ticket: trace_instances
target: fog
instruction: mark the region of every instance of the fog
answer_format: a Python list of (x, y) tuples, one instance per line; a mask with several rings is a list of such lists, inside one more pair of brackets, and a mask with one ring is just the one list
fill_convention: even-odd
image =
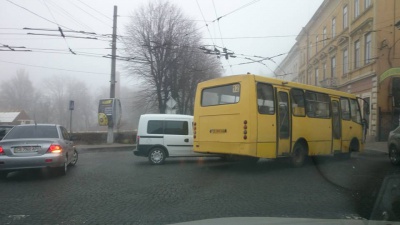
[[(142, 0), (133, 1), (127, 0), (103, 1), (88, 0), (50, 1), (5, 0), (0, 2), (0, 64), (1, 68), (0, 81), (4, 83), (14, 78), (19, 70), (23, 69), (28, 75), (29, 79), (37, 92), (44, 96), (49, 87), (45, 83), (55, 77), (59, 77), (85, 84), (88, 94), (91, 98), (86, 103), (93, 115), (90, 120), (93, 125), (90, 129), (103, 129), (95, 126), (97, 119), (97, 109), (98, 99), (109, 97), (111, 60), (105, 56), (111, 54), (110, 46), (112, 27), (112, 14), (114, 5), (118, 6), (118, 30), (117, 55), (124, 56), (124, 37), (131, 18), (132, 12), (148, 1)], [(169, 0), (182, 9), (184, 13), (196, 21), (198, 27), (203, 37), (202, 42), (207, 46), (217, 46), (224, 47), (236, 54), (236, 58), (220, 59), (223, 75), (242, 74), (249, 72), (266, 76), (274, 76), (272, 72), (289, 51), (301, 29), (308, 21), (322, 2), (322, 0), (261, 0), (257, 1), (233, 0), (198, 0)], [(117, 71), (120, 75), (116, 83), (119, 87), (121, 100), (124, 110), (123, 114), (126, 126), (120, 129), (134, 129), (138, 115), (142, 109), (135, 108), (134, 101), (136, 92), (141, 90), (141, 82), (125, 70), (129, 62), (118, 60), (117, 65)], [(263, 65), (259, 63), (243, 64), (250, 62), (246, 58), (256, 56), (269, 57), (280, 55), (273, 61), (265, 61)], [(68, 36), (77, 36), (81, 38), (61, 37), (58, 27), (66, 30), (93, 32), (97, 35), (91, 35), (79, 33), (64, 33)], [(66, 96), (62, 105), (67, 109), (70, 96)], [(0, 107), (0, 112), (8, 109)], [(98, 39), (87, 39), (92, 36)], [(78, 129), (89, 129), (87, 126)], [(48, 28), (52, 31), (42, 31)]]

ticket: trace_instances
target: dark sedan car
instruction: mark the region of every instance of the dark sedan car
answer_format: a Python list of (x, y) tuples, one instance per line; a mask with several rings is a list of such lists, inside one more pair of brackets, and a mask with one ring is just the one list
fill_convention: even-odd
[(16, 170), (40, 168), (48, 168), (54, 170), (62, 175), (66, 174), (68, 165), (75, 165), (78, 159), (78, 154), (70, 137), (69, 134), (65, 128), (59, 125), (51, 124), (30, 124), (16, 126), (6, 134), (6, 136), (0, 142), (0, 174), (2, 178), (6, 177), (8, 173)]
[(389, 133), (388, 144), (389, 158), (392, 164), (396, 165), (400, 165), (400, 126), (394, 130)]

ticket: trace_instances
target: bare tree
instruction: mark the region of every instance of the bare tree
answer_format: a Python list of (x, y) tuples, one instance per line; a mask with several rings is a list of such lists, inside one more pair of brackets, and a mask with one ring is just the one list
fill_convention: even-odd
[(18, 111), (23, 110), (27, 112), (31, 117), (32, 115), (36, 98), (36, 92), (30, 79), (27, 72), (23, 69), (18, 69), (15, 77), (9, 80), (2, 83), (0, 87), (0, 93), (2, 104), (2, 110), (9, 110)]
[(89, 103), (92, 102), (92, 98), (85, 83), (81, 81), (65, 76), (55, 76), (43, 82), (46, 87), (43, 89), (47, 91), (43, 94), (50, 104), (48, 109), (53, 112), (49, 121), (49, 122), (61, 124), (65, 126), (69, 126), (70, 113), (69, 108), (69, 101), (73, 100), (75, 104), (73, 115), (73, 125), (72, 123), (73, 130), (88, 130), (92, 123), (96, 122), (94, 119), (96, 115), (96, 109)]
[[(216, 58), (211, 58), (207, 55), (201, 55), (199, 49), (201, 36), (198, 32), (194, 22), (183, 15), (182, 11), (178, 7), (167, 1), (159, 1), (155, 2), (150, 2), (136, 11), (129, 26), (127, 27), (128, 35), (124, 42), (129, 55), (137, 61), (130, 62), (127, 68), (132, 76), (139, 77), (143, 83), (143, 98), (149, 103), (155, 102), (160, 113), (165, 113), (167, 100), (171, 96), (178, 102), (178, 112), (190, 114), (193, 110), (188, 108), (194, 97), (193, 91), (198, 82), (221, 74)], [(210, 64), (203, 64), (207, 62)]]

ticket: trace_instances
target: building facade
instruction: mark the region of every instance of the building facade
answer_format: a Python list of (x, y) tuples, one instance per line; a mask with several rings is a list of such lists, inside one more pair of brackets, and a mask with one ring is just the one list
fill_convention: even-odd
[[(298, 68), (298, 82), (334, 89), (355, 94), (366, 101), (359, 101), (369, 125), (367, 140), (381, 141), (386, 140), (389, 132), (399, 124), (400, 114), (400, 30), (395, 26), (400, 24), (400, 0), (324, 0), (314, 15), (298, 35), (296, 41)], [(294, 53), (289, 53), (285, 60), (293, 57)], [(286, 63), (279, 66), (284, 70)], [(370, 113), (366, 114), (367, 106)]]
[(298, 46), (296, 43), (291, 49), (287, 56), (274, 71), (275, 77), (280, 79), (294, 82), (298, 82), (299, 75), (298, 70), (299, 72), (299, 51)]

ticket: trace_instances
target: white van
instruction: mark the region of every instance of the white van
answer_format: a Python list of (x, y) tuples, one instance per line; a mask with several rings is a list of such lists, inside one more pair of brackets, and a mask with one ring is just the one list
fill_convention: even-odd
[(201, 154), (193, 152), (193, 132), (192, 128), (193, 116), (172, 114), (145, 114), (140, 117), (137, 133), (136, 142), (136, 148), (133, 153), (137, 156), (149, 157), (148, 158), (151, 164), (162, 164), (166, 157), (186, 157), (211, 156), (209, 155)]

